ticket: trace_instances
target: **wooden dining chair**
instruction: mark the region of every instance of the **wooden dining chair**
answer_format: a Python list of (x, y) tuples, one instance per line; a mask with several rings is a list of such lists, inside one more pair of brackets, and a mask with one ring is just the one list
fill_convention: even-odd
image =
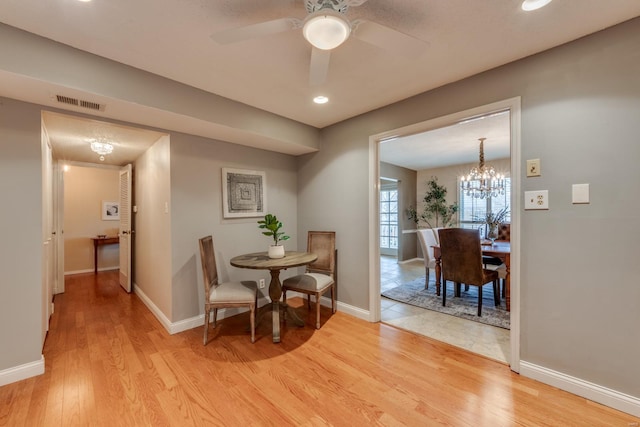
[(199, 239), (199, 241), (205, 296), (204, 317), (204, 335), (203, 342), (205, 346), (208, 342), (208, 334), (210, 313), (213, 311), (213, 327), (215, 330), (217, 318), (218, 308), (248, 307), (250, 311), (251, 343), (255, 343), (255, 316), (257, 304), (257, 283), (254, 281), (242, 281), (220, 282), (217, 271), (214, 248), (212, 237), (211, 235)]
[(315, 295), (316, 315), (316, 329), (320, 329), (320, 298), (326, 291), (330, 290), (331, 294), (332, 313), (336, 313), (336, 293), (337, 271), (337, 250), (335, 247), (335, 232), (331, 231), (308, 231), (307, 251), (317, 255), (317, 260), (308, 265), (304, 274), (298, 275), (285, 279), (282, 285), (283, 295), (283, 300), (286, 305), (286, 297), (287, 291), (294, 291), (306, 294), (308, 308), (311, 309), (310, 304), (311, 295)]
[(478, 287), (478, 308), (477, 315), (481, 317), (483, 286), (488, 283), (493, 283), (494, 302), (497, 307), (500, 303), (500, 295), (498, 281), (499, 276), (498, 272), (483, 268), (480, 236), (477, 230), (456, 228), (439, 229), (439, 234), (442, 268), (442, 284), (443, 306), (446, 306), (446, 285), (448, 280), (455, 283), (455, 295), (460, 295), (460, 284), (470, 285)]
[(434, 255), (434, 250), (433, 246), (437, 245), (436, 235), (433, 229), (418, 229), (417, 234), (420, 245), (422, 251), (425, 268), (425, 289), (428, 289), (429, 278), (430, 274), (430, 269), (435, 268), (436, 261)]

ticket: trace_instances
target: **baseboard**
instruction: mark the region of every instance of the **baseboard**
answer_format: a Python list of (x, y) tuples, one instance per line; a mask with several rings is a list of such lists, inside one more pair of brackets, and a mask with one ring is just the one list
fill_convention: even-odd
[[(64, 272), (64, 276), (79, 274), (88, 273), (93, 273), (95, 269), (81, 269), (83, 270), (67, 271)], [(116, 267), (108, 267), (98, 268), (98, 272), (108, 271), (115, 270), (119, 270), (119, 266), (114, 266)]]
[(415, 257), (416, 258), (413, 258), (401, 261), (398, 261), (398, 264), (405, 264), (411, 262), (417, 261), (424, 262), (424, 260), (423, 258), (419, 258)]
[[(366, 310), (338, 301), (336, 309), (344, 313), (369, 322), (370, 320), (370, 312)], [(320, 300), (321, 305), (326, 307), (331, 308), (331, 297), (322, 296)], [(289, 291), (287, 294), (287, 297), (299, 297), (306, 301), (306, 294), (301, 293), (293, 291)]]
[(527, 362), (521, 360), (520, 365), (520, 374), (525, 376), (572, 393), (577, 395), (640, 418), (640, 398), (628, 395), (596, 384)]
[(2, 386), (19, 381), (36, 376), (44, 374), (45, 370), (45, 363), (44, 356), (41, 354), (41, 359), (38, 361), (28, 363), (10, 368), (0, 371), (0, 386)]
[[(139, 287), (134, 285), (134, 292), (154, 315), (169, 334), (172, 335), (204, 325), (204, 314), (202, 314), (176, 322), (171, 322), (157, 306), (153, 302)], [(218, 310), (217, 320), (221, 320), (247, 311), (249, 310), (245, 308), (227, 308)], [(262, 299), (260, 299), (257, 304), (261, 305)]]

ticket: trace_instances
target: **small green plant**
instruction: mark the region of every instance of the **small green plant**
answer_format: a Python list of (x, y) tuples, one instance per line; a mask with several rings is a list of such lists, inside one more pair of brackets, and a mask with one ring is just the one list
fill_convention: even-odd
[(258, 220), (259, 228), (269, 230), (267, 231), (263, 231), (262, 234), (269, 237), (272, 237), (274, 241), (274, 245), (278, 245), (280, 241), (285, 241), (291, 238), (283, 232), (279, 231), (283, 226), (282, 222), (278, 221), (277, 216), (270, 214), (266, 214), (263, 220)]
[(455, 221), (453, 219), (459, 208), (456, 202), (447, 206), (446, 200), (447, 188), (438, 184), (437, 177), (433, 176), (427, 183), (427, 191), (423, 199), (424, 204), (422, 213), (418, 213), (416, 208), (410, 206), (407, 210), (408, 218), (417, 224), (421, 221), (425, 222), (429, 228), (444, 227), (448, 227), (454, 225)]

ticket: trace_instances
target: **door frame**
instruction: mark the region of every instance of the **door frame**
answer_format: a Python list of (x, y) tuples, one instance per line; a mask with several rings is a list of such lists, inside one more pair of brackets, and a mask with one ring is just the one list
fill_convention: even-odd
[(379, 322), (381, 318), (379, 229), (379, 196), (380, 160), (379, 143), (400, 137), (428, 131), (454, 124), (463, 120), (503, 110), (510, 110), (511, 152), (511, 286), (510, 367), (514, 372), (520, 372), (520, 257), (521, 165), (521, 97), (516, 97), (454, 113), (373, 135), (369, 137), (369, 272), (370, 281), (369, 296), (369, 321)]

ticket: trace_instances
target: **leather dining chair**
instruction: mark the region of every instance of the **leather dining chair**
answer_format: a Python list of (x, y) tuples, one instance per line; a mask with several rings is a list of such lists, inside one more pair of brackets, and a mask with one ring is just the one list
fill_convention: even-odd
[(433, 246), (437, 245), (436, 235), (434, 229), (418, 229), (417, 234), (420, 245), (422, 251), (425, 268), (425, 289), (428, 289), (429, 278), (430, 276), (430, 269), (435, 268), (436, 262), (434, 255), (434, 250)]
[(306, 273), (285, 279), (282, 285), (283, 296), (283, 300), (286, 305), (286, 295), (287, 291), (296, 291), (307, 295), (307, 304), (310, 310), (310, 303), (311, 295), (315, 295), (316, 315), (316, 329), (320, 329), (320, 298), (326, 291), (330, 290), (331, 294), (332, 313), (336, 313), (336, 293), (337, 271), (337, 251), (335, 247), (335, 232), (331, 231), (309, 231), (307, 241), (307, 251), (317, 255), (317, 259), (306, 267)]
[(216, 264), (214, 248), (212, 237), (210, 235), (199, 239), (199, 242), (205, 295), (204, 320), (204, 335), (203, 342), (205, 346), (208, 342), (208, 335), (210, 312), (213, 311), (213, 328), (216, 327), (217, 314), (218, 308), (248, 307), (250, 311), (251, 343), (255, 342), (255, 316), (257, 305), (257, 283), (254, 281), (241, 281), (219, 282)]
[(455, 295), (460, 295), (460, 283), (478, 287), (478, 308), (477, 315), (481, 317), (483, 286), (488, 283), (493, 283), (494, 302), (497, 307), (500, 303), (500, 297), (498, 281), (499, 276), (498, 272), (483, 268), (480, 236), (477, 230), (456, 228), (439, 229), (439, 234), (442, 268), (442, 284), (443, 306), (446, 306), (446, 287), (447, 281), (453, 281), (455, 285)]

